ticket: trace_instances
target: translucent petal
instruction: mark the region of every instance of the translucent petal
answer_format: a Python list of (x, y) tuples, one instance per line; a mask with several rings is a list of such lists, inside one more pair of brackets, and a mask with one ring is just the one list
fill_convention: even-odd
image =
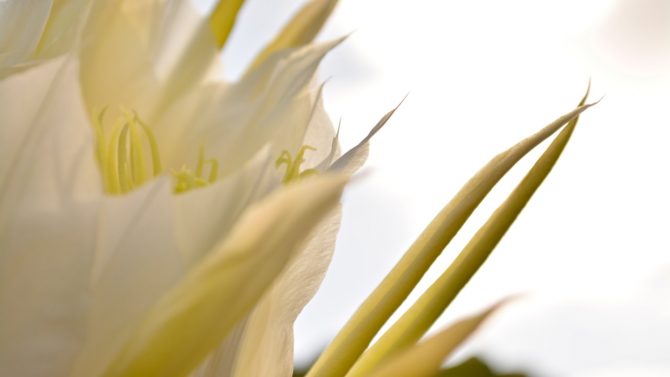
[(86, 15), (89, 7), (90, 1), (86, 0), (54, 0), (49, 17), (39, 42), (34, 53), (35, 58), (42, 60), (59, 56), (68, 52), (74, 47), (78, 41), (82, 24), (87, 18)]
[(200, 370), (196, 377), (253, 376), (257, 375), (290, 376), (293, 370), (293, 325), (299, 313), (316, 292), (324, 276), (331, 259), (341, 218), (341, 208), (338, 206), (317, 226), (310, 236), (307, 246), (296, 255), (287, 268), (280, 276), (246, 320), (237, 326), (233, 334), (207, 361)]
[(353, 172), (359, 169), (367, 159), (369, 152), (370, 141), (379, 130), (380, 131), (400, 106), (404, 100), (404, 98), (397, 106), (383, 116), (371, 130), (365, 138), (355, 146), (328, 166), (328, 169), (332, 171)]
[[(193, 156), (193, 146), (203, 145), (217, 159), (226, 163), (221, 166), (223, 176), (239, 168), (270, 142), (271, 154), (278, 157), (283, 150), (297, 151), (302, 145), (309, 126), (318, 93), (311, 88), (313, 77), (319, 63), (326, 53), (341, 41), (337, 41), (280, 53), (273, 56), (253, 73), (234, 85), (216, 84), (203, 87), (175, 104), (157, 123), (160, 127), (158, 133), (173, 165), (189, 156)], [(184, 124), (191, 125), (185, 129)]]
[(346, 180), (342, 177), (322, 176), (287, 186), (247, 212), (223, 242), (199, 264), (153, 308), (114, 362), (110, 364), (105, 376), (137, 376), (158, 375), (185, 376), (204, 360), (205, 356), (217, 346), (240, 320), (249, 312), (302, 244), (314, 225), (336, 205)]
[(308, 44), (314, 39), (330, 16), (337, 3), (337, 0), (312, 0), (301, 8), (277, 35), (257, 56), (254, 60), (249, 69), (253, 70), (261, 64), (270, 56), (275, 53), (284, 49), (298, 47)]
[(173, 196), (173, 214), (175, 234), (181, 252), (187, 264), (192, 265), (213, 249), (216, 243), (225, 238), (235, 223), (249, 206), (268, 195), (270, 191), (278, 187), (279, 181), (272, 179), (273, 175), (272, 157), (269, 153), (269, 149), (265, 148), (247, 164), (243, 168), (207, 187), (184, 194)]
[(96, 259), (91, 278), (91, 308), (88, 314), (85, 346), (78, 356), (73, 375), (82, 377), (99, 375), (125, 342), (133, 329), (162, 294), (182, 278), (185, 271), (184, 262), (178, 248), (172, 221), (170, 204), (173, 196), (171, 178), (164, 177), (126, 195), (105, 198), (97, 232)]
[(89, 283), (96, 240), (96, 230), (99, 206), (93, 203), (83, 204), (71, 204), (62, 207), (25, 210), (14, 217), (7, 233), (0, 240), (0, 306), (2, 312), (0, 324), (0, 369), (2, 375), (17, 377), (47, 377), (68, 375), (76, 356), (81, 348), (86, 331), (86, 316), (90, 300)]
[(38, 44), (48, 19), (49, 14), (52, 4), (52, 0), (10, 0), (0, 2), (0, 80), (16, 66), (29, 63), (31, 56)]
[(82, 67), (82, 87), (88, 109), (109, 107), (112, 118), (116, 117), (115, 111), (121, 106), (135, 110), (150, 126), (154, 126), (156, 116), (174, 101), (201, 81), (212, 66), (216, 64), (218, 51), (206, 17), (200, 15), (188, 1), (136, 1), (125, 0), (121, 1), (100, 1), (94, 6), (87, 26), (81, 55)]
[[(2, 127), (2, 161), (0, 165), (0, 233), (5, 222), (10, 220), (22, 206), (43, 207), (55, 206), (76, 198), (80, 200), (99, 198), (102, 192), (94, 159), (90, 158), (93, 152), (93, 142), (89, 124), (81, 99), (78, 83), (78, 64), (71, 56), (66, 56), (35, 67), (0, 82), (0, 122), (11, 127)], [(34, 93), (30, 91), (31, 86), (38, 88)]]
[[(74, 357), (82, 345), (85, 331), (85, 318), (89, 302), (89, 283), (97, 236), (98, 204), (102, 194), (96, 167), (92, 157), (93, 151), (89, 125), (82, 105), (78, 83), (78, 64), (69, 55), (44, 64), (35, 66), (0, 82), (0, 122), (8, 127), (2, 127), (2, 177), (0, 181), (0, 249), (2, 292), (1, 307), (12, 308), (3, 318), (2, 355), (10, 359), (7, 363), (15, 372), (9, 375), (53, 375), (70, 369)], [(39, 90), (30, 92), (31, 85)]]

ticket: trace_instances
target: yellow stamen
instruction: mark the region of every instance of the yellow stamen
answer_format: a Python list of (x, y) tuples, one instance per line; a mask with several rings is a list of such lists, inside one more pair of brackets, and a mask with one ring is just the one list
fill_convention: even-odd
[[(104, 190), (108, 193), (114, 195), (125, 194), (142, 185), (150, 179), (163, 173), (159, 150), (157, 141), (152, 131), (139, 117), (135, 112), (121, 109), (123, 116), (118, 119), (111, 128), (110, 134), (106, 135), (103, 125), (103, 120), (106, 109), (103, 109), (93, 121), (96, 138), (96, 159), (101, 172)], [(175, 179), (175, 193), (185, 192), (192, 189), (206, 186), (216, 181), (218, 175), (219, 163), (214, 159), (206, 159), (204, 146), (201, 146), (195, 173), (184, 166), (180, 171), (172, 173)], [(152, 161), (151, 172), (148, 172), (146, 146), (148, 146)], [(203, 178), (206, 165), (210, 168), (208, 179)]]
[[(192, 189), (204, 187), (216, 181), (219, 165), (217, 160), (213, 159), (205, 159), (205, 150), (204, 146), (201, 146), (199, 152), (198, 160), (195, 172), (191, 171), (185, 165), (178, 171), (173, 171), (172, 173), (176, 180), (175, 187), (175, 193), (182, 193)], [(203, 177), (205, 165), (210, 165), (210, 173), (207, 180)]]
[(145, 169), (146, 171), (142, 142), (137, 125), (134, 122), (130, 124), (130, 155), (132, 167), (133, 181), (135, 185), (140, 185), (146, 180)]
[(128, 123), (124, 124), (118, 139), (118, 169), (119, 181), (121, 189), (121, 192), (129, 192), (132, 188), (132, 184), (130, 168), (128, 161), (127, 141), (128, 137)]
[(108, 144), (106, 161), (102, 164), (103, 170), (103, 174), (105, 174), (109, 183), (107, 189), (109, 193), (114, 194), (122, 193), (121, 188), (118, 166), (118, 142), (121, 132), (122, 124), (117, 122), (112, 131), (111, 137)]
[(156, 177), (162, 173), (162, 168), (160, 156), (157, 142), (152, 130), (142, 121), (135, 115), (135, 119), (140, 126), (142, 127), (149, 142), (150, 149), (152, 157), (153, 171), (153, 176)]
[(299, 171), (303, 162), (305, 162), (304, 155), (307, 150), (315, 151), (317, 149), (308, 145), (303, 145), (296, 154), (295, 159), (292, 158), (290, 152), (284, 150), (280, 155), (275, 162), (276, 169), (282, 165), (286, 164), (286, 170), (283, 178), (282, 183), (286, 184), (308, 176), (318, 174), (317, 169), (307, 169), (303, 171)]

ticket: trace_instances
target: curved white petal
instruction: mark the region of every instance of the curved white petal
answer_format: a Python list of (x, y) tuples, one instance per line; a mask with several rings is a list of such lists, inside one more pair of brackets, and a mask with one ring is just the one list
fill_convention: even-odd
[[(274, 285), (244, 322), (240, 323), (223, 344), (211, 355), (194, 376), (199, 377), (215, 377), (261, 375), (290, 375), (292, 370), (293, 354), (293, 324), (298, 314), (315, 293), (331, 260), (341, 216), (341, 209), (339, 205), (315, 230), (306, 246), (289, 265)], [(339, 155), (339, 148), (331, 122), (323, 108), (322, 99), (323, 85), (315, 95), (310, 113), (305, 137), (302, 143), (315, 147), (316, 151), (306, 155), (305, 168), (316, 166), (318, 161), (329, 160)]]
[(167, 176), (124, 196), (105, 198), (99, 222), (95, 266), (92, 277), (91, 296), (91, 309), (88, 315), (85, 347), (79, 355), (73, 376), (97, 376), (126, 340), (130, 332), (164, 292), (173, 286), (184, 275), (185, 267), (175, 239), (170, 204), (173, 196), (171, 181)]
[(250, 66), (251, 70), (259, 65), (273, 53), (286, 48), (302, 46), (312, 42), (330, 16), (338, 1), (336, 0), (313, 0), (306, 3), (292, 18), (276, 36), (254, 59)]
[(82, 87), (89, 111), (109, 106), (113, 118), (121, 105), (136, 111), (153, 127), (156, 116), (174, 100), (185, 93), (201, 80), (217, 59), (217, 49), (206, 19), (195, 11), (189, 1), (171, 0), (157, 0), (141, 1), (125, 0), (119, 1), (103, 0), (96, 3), (87, 26), (81, 54), (82, 64)]
[(327, 169), (333, 171), (338, 171), (352, 174), (362, 166), (367, 159), (369, 152), (370, 141), (379, 130), (385, 125), (402, 103), (404, 98), (397, 106), (385, 114), (377, 123), (363, 140), (332, 163)]
[[(70, 200), (96, 199), (102, 193), (93, 155), (91, 127), (82, 104), (78, 83), (78, 64), (70, 55), (45, 63), (0, 82), (0, 120), (2, 124), (2, 160), (0, 172), (0, 232), (22, 206), (30, 206), (35, 208), (52, 207)], [(30, 91), (20, 85), (36, 85), (39, 90), (34, 97), (30, 95)]]
[(323, 92), (326, 82), (324, 82), (319, 88), (314, 101), (310, 116), (309, 125), (306, 132), (303, 144), (314, 147), (315, 151), (311, 151), (305, 157), (305, 166), (311, 168), (316, 168), (321, 171), (325, 170), (321, 164), (326, 163), (325, 167), (329, 166), (332, 161), (340, 156), (340, 148), (338, 138), (323, 104)]
[(34, 58), (42, 60), (59, 56), (69, 51), (74, 48), (79, 39), (82, 24), (87, 19), (86, 15), (91, 1), (87, 0), (53, 0), (50, 14), (39, 42), (34, 52)]
[(24, 211), (14, 217), (7, 233), (0, 240), (0, 321), (0, 375), (16, 377), (40, 377), (67, 376), (80, 349), (85, 335), (85, 321), (90, 299), (88, 289), (96, 237), (96, 227), (99, 208), (97, 204), (89, 203)]
[(173, 214), (175, 234), (179, 247), (187, 265), (192, 265), (212, 249), (217, 242), (226, 237), (228, 233), (242, 214), (248, 207), (264, 197), (279, 184), (278, 179), (272, 179), (273, 161), (269, 153), (269, 149), (265, 148), (251, 161), (238, 171), (208, 187), (194, 190), (181, 195), (176, 195), (173, 199)]
[(34, 117), (38, 112), (50, 90), (56, 75), (60, 73), (64, 60), (59, 59), (4, 79), (0, 81), (0, 188), (5, 184), (10, 168), (15, 162), (18, 153), (29, 130)]
[(271, 290), (256, 307), (246, 323), (242, 340), (238, 345), (233, 377), (255, 376), (291, 376), (293, 369), (293, 325), (298, 315), (316, 292), (324, 277), (331, 260), (341, 219), (341, 209), (339, 205), (314, 231), (306, 247), (296, 257), (273, 285)]
[(290, 376), (293, 370), (293, 325), (299, 313), (316, 292), (322, 281), (333, 254), (335, 242), (341, 219), (341, 207), (337, 206), (313, 231), (305, 247), (294, 258), (249, 316), (237, 326), (222, 345), (213, 353), (192, 377)]
[(151, 35), (150, 30), (151, 21), (157, 17), (156, 1), (138, 1), (134, 6), (127, 1), (99, 1), (93, 8), (85, 30), (80, 54), (81, 64), (81, 82), (87, 110), (91, 111), (109, 107), (111, 117), (115, 118), (121, 105), (144, 114), (155, 106), (160, 88), (158, 80), (153, 69), (153, 62), (148, 47)]
[[(305, 168), (338, 153), (331, 126), (322, 107), (320, 93), (312, 89), (314, 73), (322, 57), (340, 41), (277, 53), (237, 84), (200, 85), (216, 55), (208, 24), (190, 10), (189, 2), (173, 0), (122, 1), (102, 0), (94, 2), (80, 53), (81, 65), (71, 53), (42, 64), (0, 80), (0, 247), (0, 308), (15, 304), (17, 309), (0, 328), (2, 357), (12, 357), (10, 375), (25, 376), (59, 375), (96, 376), (113, 358), (149, 309), (226, 235), (249, 205), (259, 200), (278, 185), (280, 173), (271, 165), (283, 149), (294, 153), (303, 143), (318, 147), (317, 152), (307, 154)], [(100, 176), (94, 161), (89, 113), (108, 105), (114, 113), (121, 105), (135, 110), (159, 132), (158, 141), (173, 141), (166, 154), (182, 163), (194, 160), (200, 144), (223, 164), (221, 180), (210, 187), (174, 197), (170, 178), (159, 179), (125, 196), (101, 198)], [(249, 325), (240, 335), (235, 366), (237, 373), (269, 370), (270, 363), (255, 367), (259, 355), (272, 354), (275, 368), (291, 371), (292, 321), (317, 288), (330, 258), (339, 219), (339, 210), (322, 225), (324, 230), (292, 262), (247, 321)], [(56, 0), (41, 40), (26, 42), (37, 58), (55, 56), (70, 48), (78, 28), (68, 24), (86, 3), (82, 0)], [(49, 245), (61, 260), (52, 265), (39, 262), (49, 256)], [(45, 227), (33, 240), (27, 236), (36, 224)], [(32, 357), (43, 357), (44, 363), (25, 363)], [(28, 286), (25, 297), (19, 294), (18, 285)], [(266, 348), (255, 354), (250, 351), (260, 343)], [(40, 319), (57, 319), (58, 327)], [(43, 275), (35, 283), (29, 279), (35, 274)], [(185, 35), (167, 32), (188, 29)], [(276, 305), (290, 299), (291, 305)], [(300, 229), (308, 228), (300, 218)], [(292, 237), (303, 237), (291, 229)]]
[[(0, 353), (4, 359), (0, 364), (9, 371), (0, 374), (16, 376), (44, 376), (63, 375), (70, 367), (82, 343), (89, 300), (89, 282), (97, 233), (96, 229), (101, 191), (93, 156), (91, 134), (87, 118), (83, 110), (78, 84), (78, 64), (69, 55), (45, 64), (36, 66), (0, 82), (0, 120), (2, 127), (1, 149), (3, 159), (0, 182), (0, 302), (2, 310)], [(33, 97), (27, 89), (32, 84), (39, 89)]]
[[(337, 45), (341, 40), (337, 40), (332, 42), (279, 53), (274, 55), (255, 71), (234, 85), (203, 88), (201, 93), (195, 94), (191, 102), (200, 104), (192, 117), (185, 115), (181, 117), (168, 112), (160, 125), (161, 134), (164, 131), (173, 142), (174, 156), (180, 156), (181, 161), (186, 156), (193, 155), (194, 148), (204, 144), (207, 151), (226, 164), (222, 166), (223, 175), (236, 170), (252, 157), (266, 144), (271, 143), (273, 156), (278, 156), (284, 149), (294, 153), (302, 144), (318, 94), (309, 87), (319, 63), (328, 51)], [(190, 124), (189, 128), (181, 128), (183, 123)], [(204, 101), (198, 99), (207, 97)]]
[[(341, 218), (341, 208), (338, 207), (316, 230), (307, 246), (289, 266), (243, 324), (240, 324), (233, 338), (213, 355), (197, 377), (209, 377), (230, 376), (239, 377), (260, 375), (290, 376), (293, 369), (293, 323), (302, 309), (316, 292), (324, 276), (331, 259)], [(386, 124), (398, 106), (382, 117), (366, 137), (355, 147), (333, 163), (330, 169), (350, 175), (359, 169), (367, 157), (370, 139)], [(332, 147), (333, 153), (321, 154), (322, 163), (325, 167), (338, 153), (336, 139), (333, 135), (329, 121), (315, 121), (314, 126), (307, 135), (320, 135), (320, 143), (333, 141)], [(316, 113), (326, 115), (322, 110)]]
[(97, 256), (94, 274), (93, 295), (86, 346), (80, 356), (75, 375), (80, 376), (96, 375), (108, 363), (149, 308), (192, 266), (196, 264), (219, 242), (224, 239), (246, 209), (275, 188), (279, 181), (268, 176), (273, 166), (266, 150), (243, 169), (211, 186), (178, 195), (172, 194), (172, 183), (169, 177), (157, 181), (125, 196), (106, 199), (100, 224)]
[(9, 73), (15, 66), (28, 63), (31, 56), (39, 42), (43, 31), (47, 22), (52, 4), (52, 0), (9, 0), (0, 2), (0, 79)]
[(154, 375), (166, 375), (179, 376), (187, 375), (233, 328), (254, 306), (275, 280), (315, 226), (336, 204), (346, 181), (345, 177), (331, 175), (309, 179), (287, 186), (248, 210), (226, 239), (217, 245), (216, 250), (205, 258), (173, 289), (169, 291), (151, 311), (107, 371), (105, 376)]

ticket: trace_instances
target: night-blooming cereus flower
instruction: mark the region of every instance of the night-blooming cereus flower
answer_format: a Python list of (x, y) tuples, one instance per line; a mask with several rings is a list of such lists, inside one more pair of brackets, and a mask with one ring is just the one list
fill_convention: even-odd
[(193, 9), (189, 1), (169, 0), (11, 0), (0, 3), (0, 324), (0, 376), (289, 376), (292, 370), (292, 325), (297, 315), (316, 290), (330, 260), (340, 216), (337, 202), (348, 177), (364, 161), (368, 139), (340, 158), (334, 130), (321, 105), (321, 91), (313, 76), (322, 57), (341, 41), (310, 43), (333, 8), (335, 1), (313, 1), (307, 4), (263, 51), (236, 84), (219, 80), (219, 52), (229, 36), (242, 1), (220, 1), (206, 18)]
[[(321, 104), (321, 89), (313, 79), (320, 59), (341, 40), (320, 44), (310, 43), (335, 6), (335, 0), (313, 0), (300, 10), (270, 44), (260, 52), (238, 83), (220, 81), (219, 53), (232, 29), (243, 0), (220, 0), (207, 18), (197, 14), (186, 0), (7, 0), (0, 3), (0, 375), (16, 377), (213, 377), (290, 376), (292, 371), (292, 325), (298, 313), (315, 292), (329, 262), (340, 217), (338, 200), (349, 177), (365, 160), (370, 138), (388, 121), (395, 109), (386, 114), (359, 145), (339, 157), (337, 138)], [(576, 126), (579, 115), (588, 108), (585, 96), (578, 107), (489, 161), (444, 207), (328, 346), (308, 373), (308, 377), (435, 376), (443, 362), (497, 307), (460, 321), (425, 340), (420, 340), (484, 262), (553, 167)], [(470, 240), (452, 264), (373, 345), (374, 338), (491, 189), (526, 153), (561, 130), (516, 188)]]

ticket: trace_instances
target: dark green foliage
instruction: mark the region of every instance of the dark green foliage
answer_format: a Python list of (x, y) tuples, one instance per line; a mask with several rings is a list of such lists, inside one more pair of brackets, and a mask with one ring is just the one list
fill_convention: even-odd
[[(462, 363), (442, 370), (436, 377), (530, 377), (526, 374), (522, 373), (499, 374), (494, 371), (483, 361), (477, 357), (471, 357)], [(303, 377), (307, 374), (308, 368), (296, 368), (293, 373), (293, 377)]]
[(499, 374), (491, 370), (489, 366), (479, 358), (475, 357), (472, 357), (460, 364), (443, 370), (436, 377), (529, 377), (525, 374), (521, 373)]

